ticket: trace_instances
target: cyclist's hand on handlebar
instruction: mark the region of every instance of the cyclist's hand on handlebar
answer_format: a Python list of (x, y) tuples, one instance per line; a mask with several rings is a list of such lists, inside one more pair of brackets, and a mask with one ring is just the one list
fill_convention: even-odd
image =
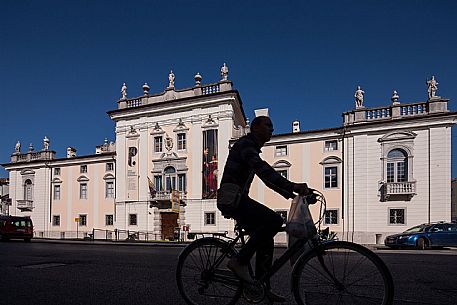
[(307, 195), (312, 194), (312, 189), (308, 188), (307, 184), (305, 183), (296, 183), (295, 182), (293, 191), (296, 193), (297, 193), (302, 196), (306, 196)]

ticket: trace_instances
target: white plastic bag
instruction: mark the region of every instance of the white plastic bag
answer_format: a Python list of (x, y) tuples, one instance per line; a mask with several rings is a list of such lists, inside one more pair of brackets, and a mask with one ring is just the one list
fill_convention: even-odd
[(316, 230), (311, 214), (309, 210), (309, 206), (306, 202), (303, 197), (298, 195), (292, 201), (285, 230), (290, 236), (297, 238), (310, 238), (316, 234)]
[[(310, 238), (315, 235), (317, 231), (315, 226), (311, 215), (309, 209), (309, 205), (306, 201), (302, 196), (296, 196), (291, 203), (291, 207), (289, 211), (288, 219), (285, 230), (288, 234), (288, 247), (292, 247), (298, 240), (305, 238)], [(301, 250), (296, 253), (290, 258), (290, 263), (292, 267), (297, 260), (305, 250), (305, 246)]]

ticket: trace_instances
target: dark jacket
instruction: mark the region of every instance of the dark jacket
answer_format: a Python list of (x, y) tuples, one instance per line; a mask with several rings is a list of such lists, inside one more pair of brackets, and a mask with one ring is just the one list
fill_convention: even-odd
[(293, 190), (293, 186), (294, 184), (286, 179), (277, 172), (265, 161), (260, 158), (261, 148), (251, 133), (237, 140), (230, 150), (223, 173), (221, 184), (228, 183), (234, 183), (238, 185), (243, 189), (246, 184), (246, 195), (248, 192), (254, 176), (250, 176), (251, 170), (270, 188), (280, 194), (287, 199), (294, 197)]

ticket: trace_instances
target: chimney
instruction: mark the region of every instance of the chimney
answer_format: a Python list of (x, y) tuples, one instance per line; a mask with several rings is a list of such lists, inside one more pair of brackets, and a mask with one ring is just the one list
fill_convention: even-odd
[(76, 149), (72, 147), (68, 147), (67, 150), (67, 158), (71, 158), (76, 157)]
[(267, 108), (261, 108), (263, 109), (258, 109), (254, 110), (256, 118), (257, 117), (261, 116), (265, 116), (269, 117), (269, 109)]
[(294, 120), (292, 124), (292, 131), (293, 133), (297, 133), (300, 132), (300, 121), (296, 120)]

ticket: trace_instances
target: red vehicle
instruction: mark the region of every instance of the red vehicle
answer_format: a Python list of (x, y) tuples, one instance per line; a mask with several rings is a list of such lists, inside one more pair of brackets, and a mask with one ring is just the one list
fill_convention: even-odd
[(32, 239), (33, 235), (33, 225), (32, 221), (30, 217), (10, 216), (0, 216), (0, 237), (2, 240), (17, 239), (24, 239), (24, 241), (28, 242)]

